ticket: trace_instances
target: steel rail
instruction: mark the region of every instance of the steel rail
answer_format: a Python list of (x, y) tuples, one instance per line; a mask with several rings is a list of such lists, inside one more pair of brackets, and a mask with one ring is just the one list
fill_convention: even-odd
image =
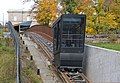
[[(58, 73), (60, 78), (62, 79), (64, 83), (92, 83), (83, 73), (79, 73), (79, 71), (77, 74), (75, 73), (72, 74), (76, 76), (72, 76), (69, 72), (62, 72), (59, 70), (57, 70)], [(31, 36), (35, 41), (42, 49), (47, 55), (47, 56), (52, 63), (51, 59), (52, 60), (53, 60), (53, 56), (50, 52), (49, 50), (48, 52), (48, 49), (46, 45), (44, 45), (44, 44), (41, 40), (40, 38), (40, 41), (36, 34), (32, 33), (28, 34), (31, 35)], [(78, 79), (74, 79), (78, 77), (80, 76), (80, 78)], [(54, 64), (52, 67), (55, 69), (55, 68)]]
[[(45, 49), (45, 47), (38, 39), (34, 34), (34, 37), (32, 33), (31, 36), (38, 45), (40, 46), (47, 56), (47, 57), (52, 63), (51, 59), (52, 61), (53, 58), (51, 54), (48, 50), (46, 47)], [(62, 72), (61, 71), (56, 69), (54, 65), (52, 65), (52, 68), (56, 70), (57, 72), (57, 73), (61, 79), (62, 79), (63, 83), (72, 83), (66, 74)], [(55, 71), (55, 73), (56, 73), (56, 72)]]
[(80, 73), (82, 76), (86, 81), (86, 83), (92, 83), (92, 81), (87, 78), (83, 73)]

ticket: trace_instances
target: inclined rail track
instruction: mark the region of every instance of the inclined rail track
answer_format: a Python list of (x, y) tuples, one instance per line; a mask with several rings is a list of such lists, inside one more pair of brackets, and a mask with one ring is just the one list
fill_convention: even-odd
[[(81, 73), (78, 71), (77, 73), (65, 72), (67, 71), (63, 72), (62, 72), (59, 70), (54, 67), (56, 66), (52, 65), (53, 68), (56, 69), (57, 72), (57, 73), (64, 83), (91, 83), (89, 79), (82, 73)], [(52, 44), (53, 43), (49, 42), (43, 38), (39, 35), (35, 33), (26, 33), (31, 37), (32, 37), (37, 44), (41, 47), (46, 54), (48, 56), (46, 56), (51, 62), (51, 64), (53, 59), (52, 50)]]

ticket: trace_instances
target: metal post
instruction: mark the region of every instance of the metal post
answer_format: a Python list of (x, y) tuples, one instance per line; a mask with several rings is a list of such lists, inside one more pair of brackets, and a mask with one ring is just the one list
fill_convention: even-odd
[(18, 44), (17, 47), (17, 83), (21, 83), (20, 78), (20, 54), (19, 51), (20, 53), (20, 48)]
[(4, 12), (3, 14), (3, 27), (4, 25)]
[(40, 75), (40, 69), (37, 69), (37, 75)]
[(28, 51), (28, 47), (26, 47), (27, 52)]
[(33, 56), (31, 54), (30, 59), (31, 60), (33, 60)]
[(22, 23), (23, 21), (23, 9), (22, 11)]
[(24, 40), (23, 43), (24, 44), (25, 44)]
[(19, 34), (20, 32), (20, 23), (19, 25)]

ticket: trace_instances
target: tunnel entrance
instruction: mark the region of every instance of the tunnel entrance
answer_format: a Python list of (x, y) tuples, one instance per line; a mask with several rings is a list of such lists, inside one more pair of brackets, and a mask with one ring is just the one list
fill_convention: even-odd
[(14, 29), (19, 33), (19, 29), (20, 31), (19, 27), (20, 29), (19, 25), (14, 25)]
[(25, 22), (24, 22), (14, 25), (14, 29), (19, 33), (20, 33), (26, 30), (30, 27), (32, 21), (27, 21)]

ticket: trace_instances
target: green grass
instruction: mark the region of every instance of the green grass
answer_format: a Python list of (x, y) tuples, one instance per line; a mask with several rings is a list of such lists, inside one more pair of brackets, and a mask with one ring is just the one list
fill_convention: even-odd
[(104, 48), (115, 50), (120, 51), (120, 44), (112, 43), (93, 43), (89, 45), (92, 45)]
[(16, 63), (15, 65), (16, 61), (15, 55), (14, 46), (12, 46), (12, 42), (13, 44), (12, 39), (8, 38), (3, 38), (3, 31), (4, 30), (0, 29), (0, 83), (15, 83), (16, 81)]
[(43, 83), (42, 78), (41, 80), (41, 76), (37, 75), (37, 68), (34, 61), (32, 59), (32, 61), (27, 58), (30, 58), (30, 52), (25, 50), (23, 47), (24, 51), (21, 58), (21, 62), (24, 63), (24, 64), (21, 70), (22, 70), (21, 75), (23, 82), (24, 83)]
[[(0, 83), (15, 83), (16, 77), (15, 78), (16, 74), (16, 67), (15, 60), (14, 49), (11, 47), (9, 47), (5, 45), (0, 44)], [(2, 42), (1, 40), (0, 42)]]
[(29, 77), (29, 81), (32, 83), (42, 83), (42, 81), (40, 77), (41, 76), (38, 76), (36, 72), (31, 68), (24, 68), (23, 74), (25, 78), (26, 76), (27, 80)]

